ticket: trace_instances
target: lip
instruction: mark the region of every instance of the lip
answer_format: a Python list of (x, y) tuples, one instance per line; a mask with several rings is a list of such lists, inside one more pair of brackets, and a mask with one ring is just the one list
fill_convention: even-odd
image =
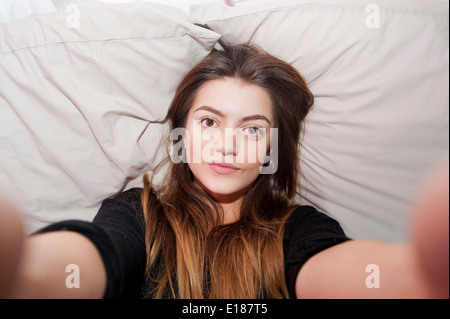
[(212, 170), (219, 174), (224, 175), (230, 175), (240, 170), (240, 169), (235, 166), (231, 164), (223, 163), (214, 163), (214, 162), (209, 164)]

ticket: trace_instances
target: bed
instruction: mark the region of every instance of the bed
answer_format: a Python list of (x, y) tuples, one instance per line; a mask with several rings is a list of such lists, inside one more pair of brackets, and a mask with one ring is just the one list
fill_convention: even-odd
[(92, 220), (104, 199), (116, 193), (141, 185), (144, 172), (153, 172), (164, 151), (160, 144), (168, 128), (156, 122), (164, 118), (180, 77), (222, 41), (226, 43), (252, 42), (293, 65), (303, 74), (316, 98), (315, 104), (307, 119), (301, 157), (302, 179), (300, 200), (336, 218), (350, 237), (398, 242), (407, 238), (412, 205), (424, 179), (435, 166), (448, 159), (449, 141), (449, 2), (440, 0), (283, 0), (209, 1), (101, 1), (63, 0), (43, 1), (7, 0), (0, 3), (0, 192), (16, 203), (24, 214), (28, 234), (52, 222), (68, 219)]

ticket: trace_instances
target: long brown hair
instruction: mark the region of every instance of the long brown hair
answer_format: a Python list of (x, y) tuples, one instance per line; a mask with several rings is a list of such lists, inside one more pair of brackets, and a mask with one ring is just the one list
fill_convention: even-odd
[[(304, 79), (293, 67), (253, 45), (243, 44), (234, 46), (227, 46), (222, 50), (214, 50), (181, 79), (166, 119), (173, 129), (185, 127), (188, 114), (198, 91), (208, 81), (226, 78), (236, 78), (264, 89), (269, 93), (272, 99), (275, 126), (278, 130), (279, 166), (274, 174), (259, 176), (247, 193), (242, 205), (240, 219), (232, 224), (225, 225), (221, 224), (222, 208), (207, 193), (193, 182), (193, 176), (187, 163), (170, 163), (164, 184), (158, 189), (154, 188), (146, 175), (144, 179), (144, 188), (141, 197), (146, 223), (148, 298), (282, 298), (289, 297), (284, 275), (283, 240), (284, 223), (295, 207), (294, 200), (298, 191), (300, 139), (304, 120), (313, 103), (313, 97)], [(178, 142), (168, 140), (168, 145)]]

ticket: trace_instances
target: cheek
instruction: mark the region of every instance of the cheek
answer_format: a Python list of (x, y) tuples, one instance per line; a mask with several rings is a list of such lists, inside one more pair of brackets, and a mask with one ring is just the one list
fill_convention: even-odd
[(191, 122), (191, 125), (187, 125), (185, 129), (185, 134), (183, 137), (183, 142), (184, 150), (186, 153), (187, 162), (188, 162), (191, 169), (192, 171), (195, 167), (191, 167), (191, 163), (201, 163), (201, 157), (199, 157), (199, 153), (201, 156), (201, 144), (194, 142), (200, 138), (196, 135), (199, 133), (195, 131)]
[(202, 164), (195, 164), (190, 162), (189, 161), (188, 166), (194, 176), (195, 179), (202, 180), (204, 179), (202, 172), (204, 172), (204, 167), (203, 169)]
[(189, 163), (200, 164), (200, 163), (211, 162), (214, 160), (218, 160), (213, 156), (217, 155), (215, 150), (220, 146), (220, 131), (214, 130), (209, 130), (205, 131), (200, 127), (194, 127), (190, 126), (186, 128), (187, 136), (188, 137), (184, 137), (184, 142), (189, 141), (184, 144), (187, 157)]
[(248, 139), (241, 143), (239, 147), (238, 158), (241, 160), (238, 162), (248, 165), (249, 169), (259, 169), (263, 164), (270, 152), (270, 142), (269, 138), (263, 137), (258, 140)]

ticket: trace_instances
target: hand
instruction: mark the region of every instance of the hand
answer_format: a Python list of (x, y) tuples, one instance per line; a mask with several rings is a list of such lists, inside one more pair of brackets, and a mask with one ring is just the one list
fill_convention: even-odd
[(0, 197), (0, 298), (4, 298), (8, 296), (11, 287), (15, 278), (16, 271), (18, 267), (21, 254), (24, 237), (24, 231), (21, 218), (15, 207), (10, 202), (5, 199)]
[(412, 238), (419, 260), (419, 262), (424, 271), (427, 281), (430, 282), (430, 292), (432, 298), (445, 299), (449, 299), (449, 164), (448, 160), (437, 170), (429, 181), (424, 185), (423, 190), (419, 196), (415, 206), (415, 210), (412, 227)]

